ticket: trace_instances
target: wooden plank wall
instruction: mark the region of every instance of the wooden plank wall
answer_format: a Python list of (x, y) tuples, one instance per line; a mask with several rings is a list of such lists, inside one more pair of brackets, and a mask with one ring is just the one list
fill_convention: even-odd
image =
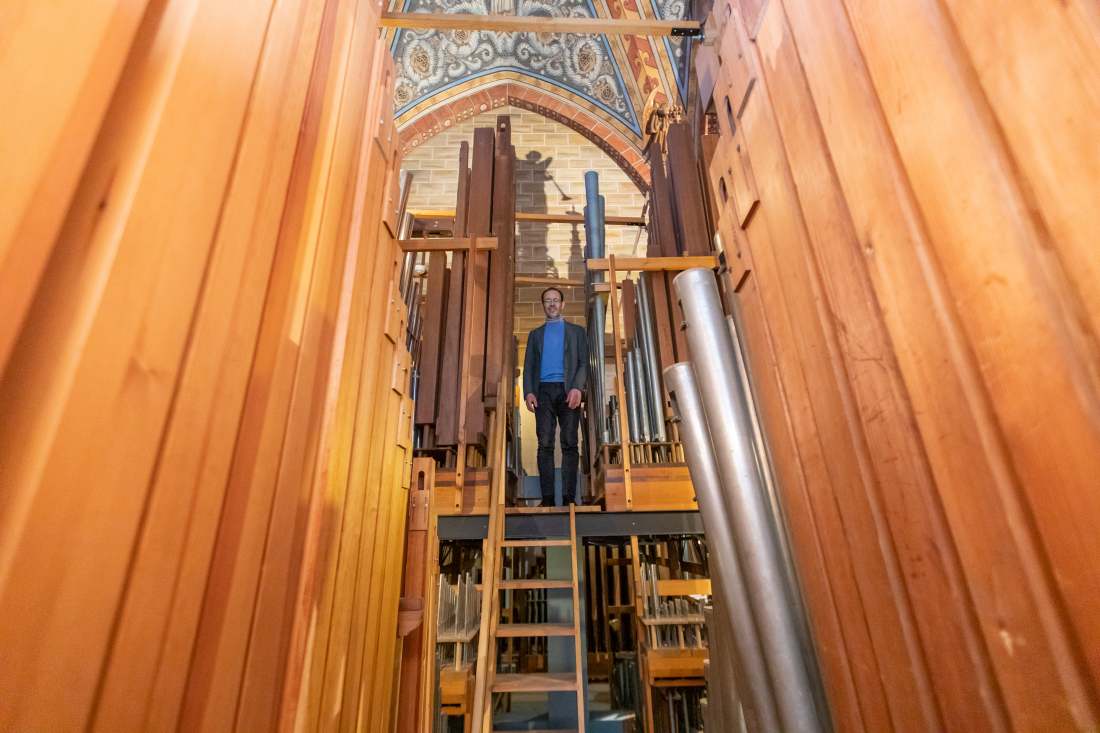
[(384, 220), (401, 158), (392, 121), (393, 64), (377, 30), (379, 6), (364, 0), (182, 0), (88, 3), (22, 3), (4, 17), (0, 59), (0, 503), (0, 731), (386, 730), (390, 722), (407, 495), (402, 487), (412, 425), (407, 379), (403, 307), (393, 287), (399, 250)]
[(1100, 25), (1095, 7), (1086, 3), (893, 0), (718, 0), (720, 65), (713, 100), (720, 131), (709, 173), (721, 213), (718, 238), (734, 273), (751, 370), (834, 722), (838, 730), (1096, 730), (1100, 723), (1100, 356), (1097, 345), (1100, 316), (1100, 134)]

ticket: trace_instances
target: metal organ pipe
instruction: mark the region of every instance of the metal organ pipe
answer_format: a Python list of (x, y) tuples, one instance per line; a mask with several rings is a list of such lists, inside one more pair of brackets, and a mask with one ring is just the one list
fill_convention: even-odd
[(664, 369), (665, 382), (671, 398), (674, 417), (679, 423), (684, 452), (706, 534), (710, 563), (715, 575), (714, 592), (718, 595), (725, 618), (718, 616), (719, 626), (725, 621), (730, 623), (739, 669), (735, 676), (740, 687), (737, 691), (745, 706), (749, 729), (770, 732), (779, 730), (773, 694), (754, 619), (754, 615), (739, 563), (731, 519), (724, 499), (710, 433), (696, 381), (694, 368), (690, 362), (681, 362)]
[[(598, 405), (591, 412), (599, 415), (600, 425), (600, 435), (603, 443), (608, 443), (608, 432), (606, 426), (606, 403), (603, 380), (604, 366), (606, 362), (604, 337), (606, 318), (606, 296), (602, 293), (595, 293), (591, 308), (591, 319), (588, 330), (594, 344), (590, 342), (590, 359), (591, 363), (590, 376)], [(587, 247), (592, 258), (604, 258), (606, 250), (605, 243), (605, 224), (604, 199), (599, 194), (599, 184), (598, 173), (590, 171), (585, 173), (585, 197), (584, 218)], [(591, 283), (604, 282), (604, 276), (602, 272), (590, 272)]]
[(698, 390), (711, 435), (718, 470), (734, 532), (734, 537), (767, 668), (774, 686), (778, 716), (783, 730), (790, 733), (821, 731), (809, 677), (800, 648), (798, 631), (784, 579), (784, 570), (768, 504), (756, 461), (747, 402), (713, 272), (695, 267), (676, 276), (673, 283), (683, 311), (689, 345), (695, 361)]
[(647, 371), (649, 391), (652, 400), (651, 429), (654, 438), (661, 443), (667, 440), (664, 422), (664, 400), (656, 354), (654, 326), (648, 300), (648, 283), (644, 272), (639, 274), (638, 283), (639, 322), (642, 333), (642, 343), (648, 367)]

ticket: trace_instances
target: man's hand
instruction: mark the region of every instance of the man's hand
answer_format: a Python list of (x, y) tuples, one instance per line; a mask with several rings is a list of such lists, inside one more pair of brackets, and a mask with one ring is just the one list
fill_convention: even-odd
[(533, 392), (526, 395), (525, 401), (527, 408), (530, 412), (534, 413), (537, 406), (537, 400)]
[(567, 400), (567, 404), (570, 409), (576, 409), (580, 405), (582, 398), (582, 393), (577, 389), (573, 389), (568, 393)]

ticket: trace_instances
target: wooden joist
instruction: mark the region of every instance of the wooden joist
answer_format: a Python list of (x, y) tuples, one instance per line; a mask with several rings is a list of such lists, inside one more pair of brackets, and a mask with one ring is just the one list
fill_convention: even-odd
[(621, 20), (594, 18), (559, 18), (536, 16), (480, 15), (452, 13), (417, 13), (383, 12), (379, 23), (380, 27), (406, 28), (424, 30), (469, 30), (509, 32), (594, 34), (652, 36), (699, 36), (702, 32), (699, 22), (683, 20), (664, 21), (635, 19)]
[(497, 249), (498, 241), (497, 237), (479, 236), (477, 237), (453, 238), (436, 238), (406, 239), (397, 241), (404, 253), (420, 252), (465, 251), (475, 247), (477, 251)]
[[(712, 255), (704, 256), (680, 257), (615, 258), (615, 269), (620, 272), (627, 271), (672, 271), (676, 272), (696, 268), (715, 269), (718, 265), (716, 257)], [(610, 269), (610, 259), (589, 259), (586, 264), (589, 270), (605, 271)]]

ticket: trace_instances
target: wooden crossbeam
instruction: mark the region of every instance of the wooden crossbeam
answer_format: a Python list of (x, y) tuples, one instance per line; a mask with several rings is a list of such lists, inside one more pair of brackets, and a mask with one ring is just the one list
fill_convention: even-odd
[(476, 245), (476, 250), (493, 250), (497, 248), (498, 240), (494, 237), (472, 237), (468, 238), (423, 238), (399, 240), (399, 244), (403, 252), (431, 252), (454, 251), (465, 251)]
[[(552, 223), (583, 224), (584, 219), (582, 214), (559, 213), (517, 213), (516, 220)], [(614, 216), (605, 216), (605, 225), (646, 226), (646, 219), (642, 217)]]
[[(696, 268), (703, 268), (712, 269), (718, 266), (716, 256), (710, 256), (684, 257), (615, 258), (615, 269), (619, 271), (680, 271)], [(587, 264), (588, 270), (605, 271), (610, 269), (610, 263), (608, 259), (588, 259)]]
[(584, 286), (583, 280), (576, 280), (547, 277), (534, 277), (518, 276), (514, 278), (516, 283), (556, 285), (564, 287), (569, 286)]
[(702, 36), (702, 30), (698, 21), (676, 20), (667, 21), (634, 19), (624, 20), (593, 18), (492, 15), (477, 15), (457, 13), (417, 13), (383, 12), (379, 22), (380, 27), (407, 28), (425, 30), (472, 30), (506, 32), (559, 33), (650, 36)]
[[(583, 214), (564, 213), (534, 213), (516, 212), (515, 217), (517, 221), (529, 221), (547, 223), (584, 224)], [(642, 217), (618, 216), (606, 216), (604, 225), (647, 226), (647, 220)], [(422, 219), (434, 218), (439, 219), (453, 218), (456, 212), (448, 210), (408, 210), (416, 217)]]

